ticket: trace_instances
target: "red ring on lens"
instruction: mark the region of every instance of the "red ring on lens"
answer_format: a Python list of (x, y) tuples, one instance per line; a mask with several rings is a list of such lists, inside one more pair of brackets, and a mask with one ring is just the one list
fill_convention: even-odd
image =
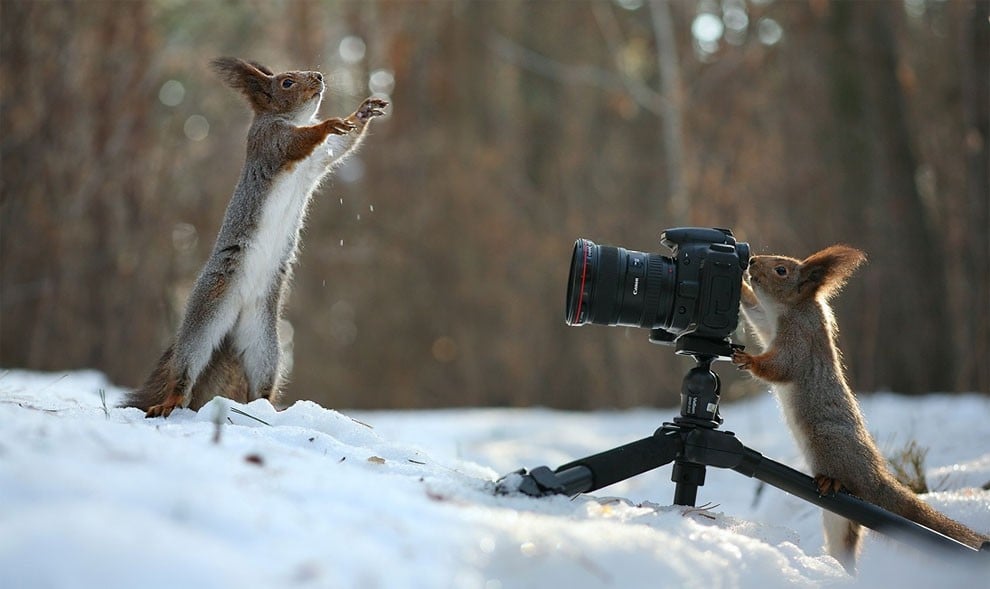
[(570, 322), (574, 323), (579, 322), (581, 317), (581, 309), (584, 296), (588, 262), (588, 240), (581, 240), (582, 244), (582, 255), (583, 261), (581, 277), (581, 283), (578, 295), (578, 301), (576, 311), (572, 321)]

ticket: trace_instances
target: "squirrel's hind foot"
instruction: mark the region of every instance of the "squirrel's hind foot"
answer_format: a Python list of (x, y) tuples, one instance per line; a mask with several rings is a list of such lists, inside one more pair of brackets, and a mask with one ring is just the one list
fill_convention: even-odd
[(162, 403), (151, 406), (146, 412), (145, 418), (163, 417), (167, 418), (175, 408), (183, 406), (184, 402), (183, 394), (176, 392), (172, 392)]
[(825, 496), (835, 494), (844, 488), (841, 482), (835, 479), (819, 474), (814, 477), (814, 481), (818, 490), (819, 496)]

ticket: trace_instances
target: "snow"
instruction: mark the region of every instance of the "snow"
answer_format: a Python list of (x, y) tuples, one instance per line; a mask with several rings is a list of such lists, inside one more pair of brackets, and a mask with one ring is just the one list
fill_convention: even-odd
[[(518, 468), (562, 463), (646, 436), (677, 413), (674, 409), (576, 413), (536, 409), (493, 409), (341, 413), (302, 401), (278, 413), (264, 400), (242, 405), (217, 398), (197, 412), (179, 409), (167, 419), (145, 419), (139, 410), (114, 408), (123, 392), (94, 371), (53, 374), (0, 371), (0, 587), (229, 587), (496, 588), (533, 587), (873, 587), (988, 586), (990, 564), (945, 562), (873, 534), (867, 536), (858, 577), (850, 577), (823, 551), (818, 509), (737, 473), (709, 468), (697, 509), (671, 507), (670, 467), (666, 466), (587, 496), (540, 498), (492, 495), (491, 480)], [(990, 398), (974, 395), (905, 398), (883, 393), (861, 400), (871, 428), (885, 451), (900, 448), (912, 439), (928, 450), (928, 481), (939, 490), (924, 497), (937, 508), (976, 529), (990, 531), (990, 492), (979, 490), (990, 478)], [(772, 397), (722, 406), (725, 428), (768, 457), (804, 469)]]

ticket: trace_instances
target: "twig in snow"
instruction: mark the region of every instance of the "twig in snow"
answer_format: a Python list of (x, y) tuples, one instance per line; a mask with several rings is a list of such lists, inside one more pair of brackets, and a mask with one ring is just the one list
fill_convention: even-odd
[(720, 506), (720, 504), (713, 504), (709, 502), (701, 506), (685, 508), (682, 512), (682, 517), (686, 517), (690, 515), (698, 515), (713, 520), (717, 519), (716, 517), (708, 512)]
[(217, 408), (214, 415), (214, 423), (215, 427), (213, 439), (213, 443), (218, 445), (221, 440), (222, 431), (228, 407), (224, 402), (217, 402)]
[(352, 421), (369, 429), (373, 429), (375, 428), (371, 425), (351, 417), (348, 418)]
[(57, 384), (69, 376), (68, 372), (61, 375), (61, 376), (49, 383), (44, 387), (38, 390), (37, 392), (42, 392), (53, 386)]
[(755, 509), (759, 503), (763, 493), (765, 486), (766, 486), (764, 482), (760, 481), (757, 486), (755, 490), (753, 499), (751, 507)]
[(267, 426), (271, 426), (272, 425), (261, 419), (243, 411), (238, 408), (232, 406), (228, 408), (233, 413), (244, 416), (259, 422)]

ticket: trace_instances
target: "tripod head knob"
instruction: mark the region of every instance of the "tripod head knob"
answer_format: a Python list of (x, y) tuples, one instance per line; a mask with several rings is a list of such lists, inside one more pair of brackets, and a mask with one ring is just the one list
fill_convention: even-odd
[(711, 365), (715, 358), (708, 356), (694, 356), (697, 365), (688, 371), (682, 382), (681, 393), (681, 412), (680, 417), (674, 419), (675, 423), (682, 424), (689, 424), (709, 428), (717, 428), (723, 421), (718, 410), (720, 387), (719, 377), (711, 369)]

